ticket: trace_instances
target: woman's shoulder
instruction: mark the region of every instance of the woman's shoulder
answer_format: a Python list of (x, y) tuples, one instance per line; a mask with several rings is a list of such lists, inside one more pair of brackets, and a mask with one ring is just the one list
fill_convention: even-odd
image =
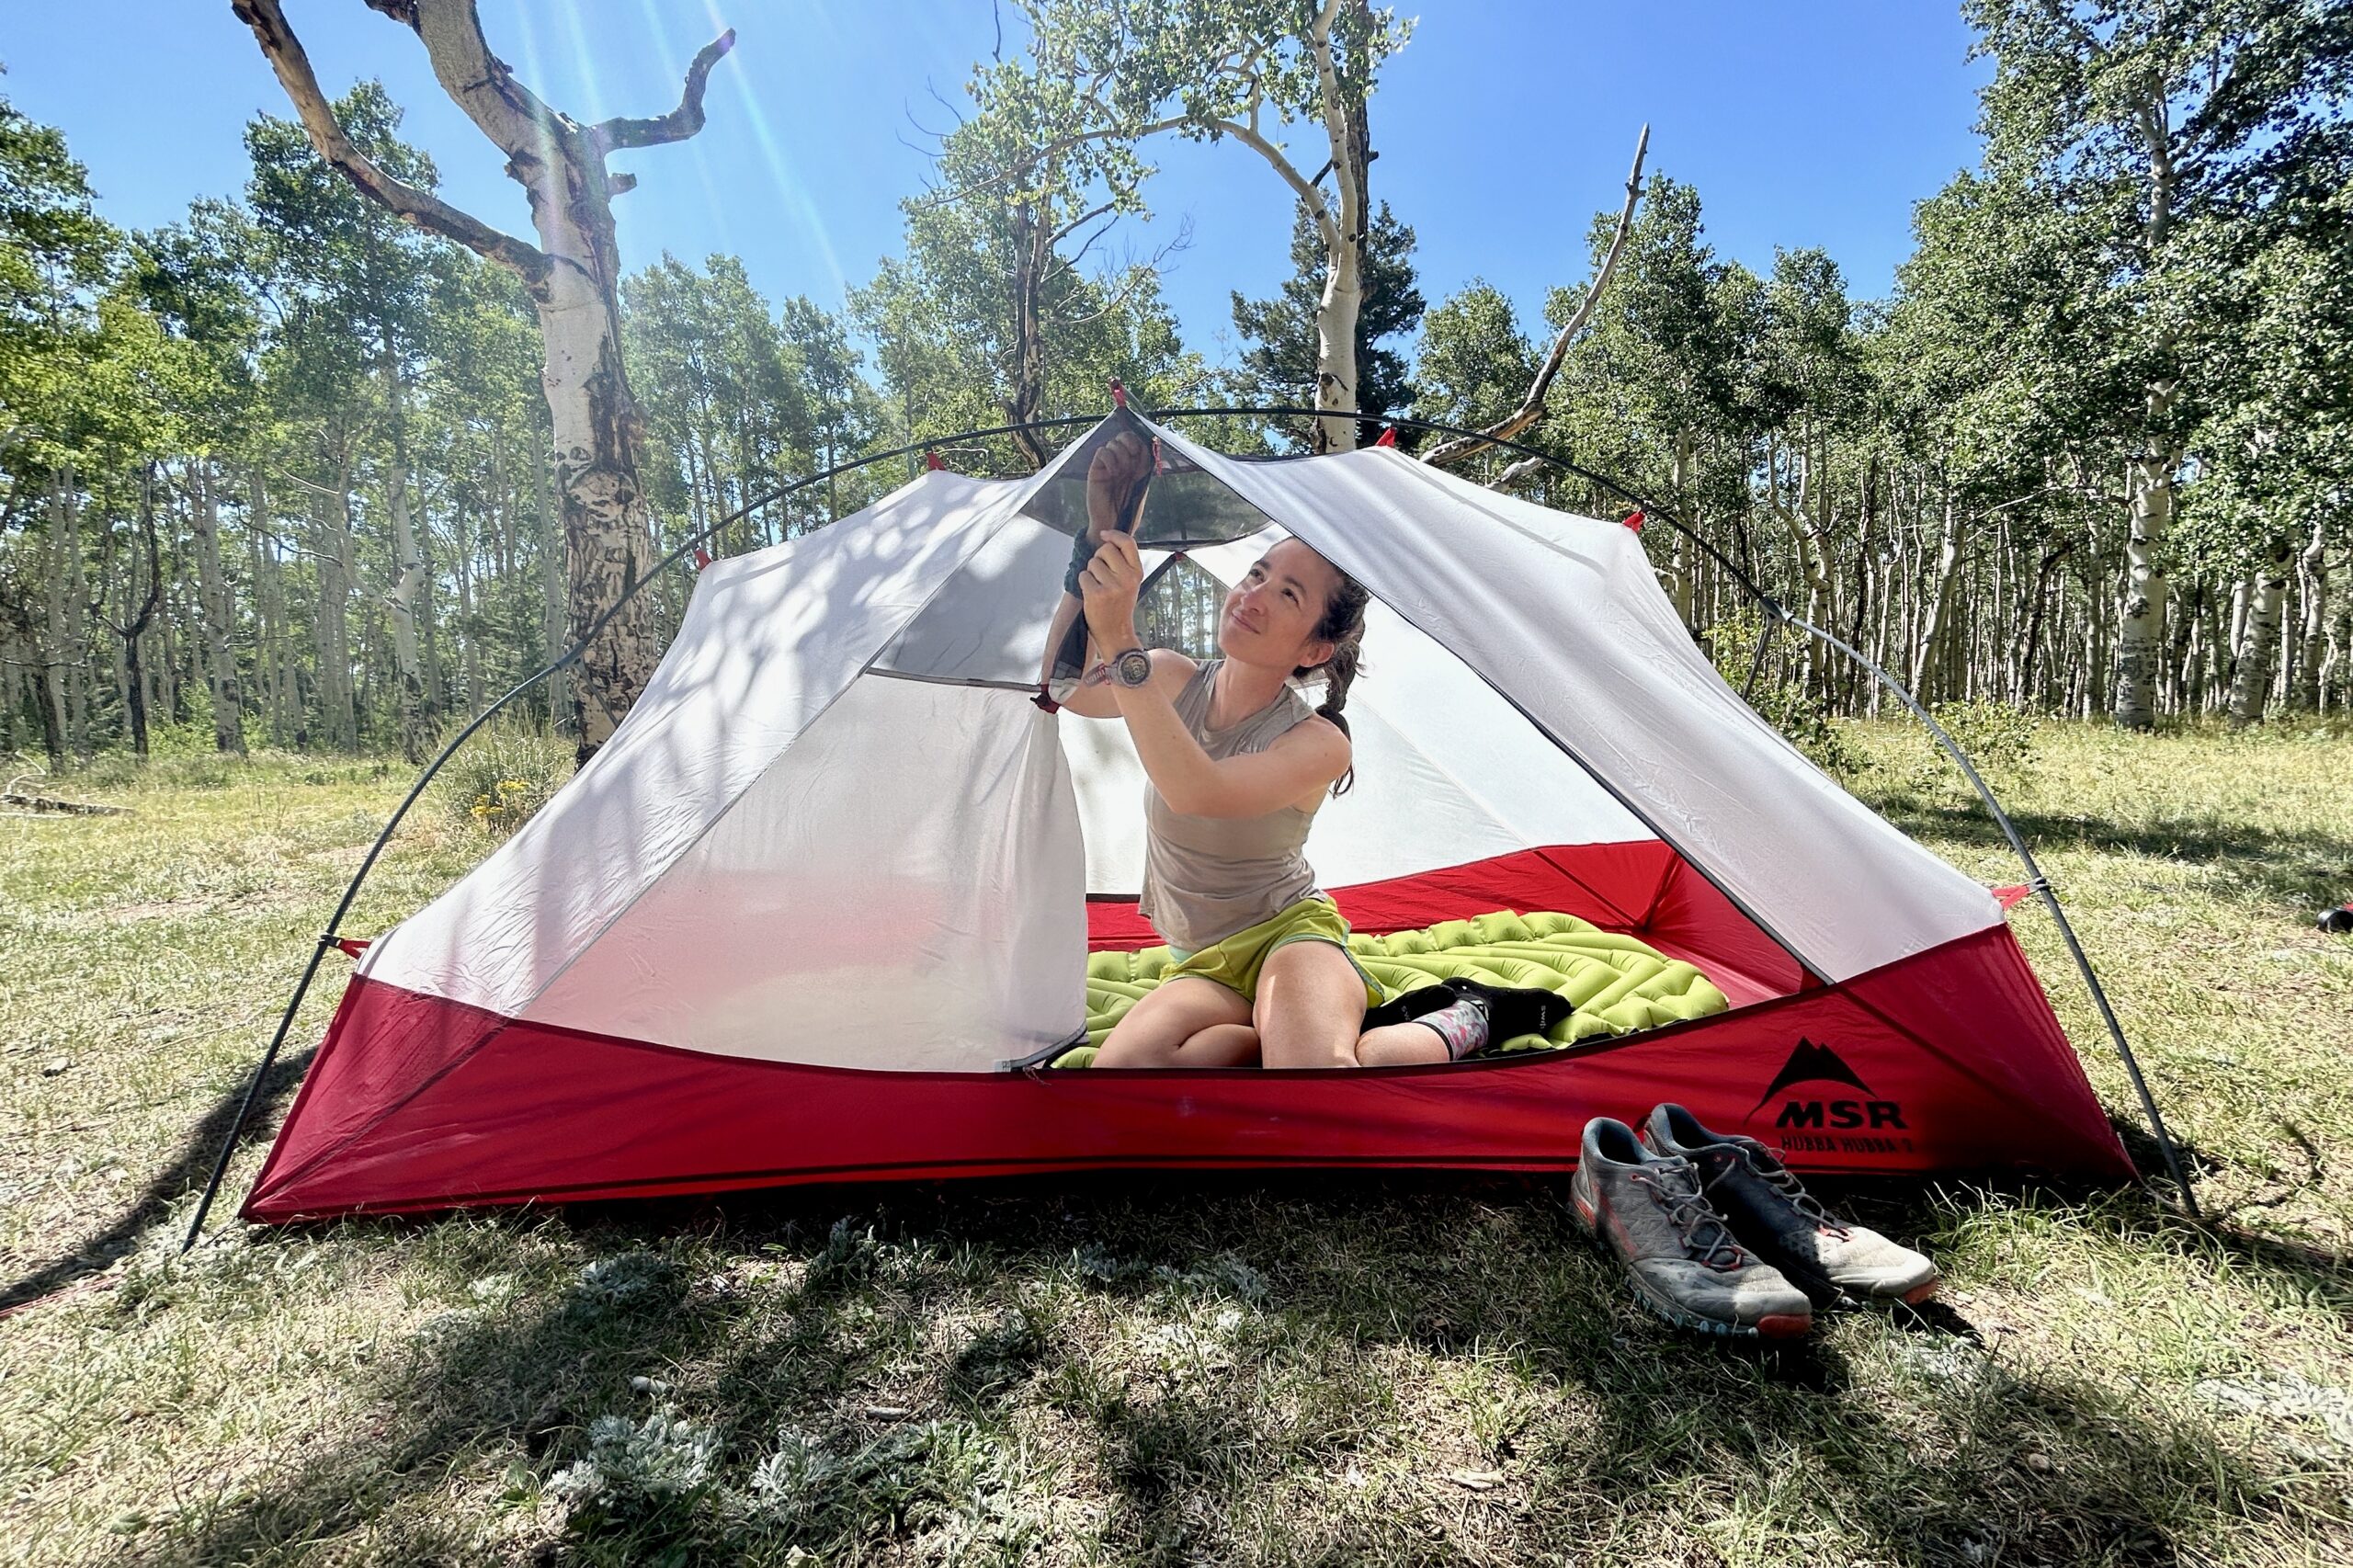
[(1198, 663), (1179, 651), (1167, 648), (1154, 648), (1148, 651), (1153, 666), (1154, 685), (1165, 687), (1172, 695), (1213, 674), (1218, 661)]

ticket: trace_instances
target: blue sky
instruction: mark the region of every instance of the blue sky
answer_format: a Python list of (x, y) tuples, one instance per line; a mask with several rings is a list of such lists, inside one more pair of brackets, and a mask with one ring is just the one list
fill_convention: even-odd
[[(1374, 192), (1416, 230), (1423, 290), (1433, 303), (1477, 276), (1499, 286), (1534, 318), (1549, 288), (1584, 276), (1584, 232), (1595, 209), (1615, 206), (1639, 125), (1653, 124), (1651, 167), (1698, 187), (1717, 251), (1763, 270), (1778, 246), (1822, 245), (1840, 261), (1857, 295), (1884, 294), (1909, 246), (1910, 208), (1977, 158), (1974, 94), (1991, 67), (1964, 60), (1969, 40), (1953, 0), (1594, 4), (1586, 0), (1460, 0), (1420, 9), (1413, 43), (1390, 62), (1373, 106)], [(899, 244), (898, 200), (925, 178), (924, 127), (940, 128), (995, 32), (988, 0), (482, 0), (492, 46), (546, 98), (582, 118), (666, 110), (692, 51), (725, 24), (738, 28), (737, 50), (713, 74), (707, 130), (688, 143), (620, 155), (642, 184), (615, 203), (626, 262), (733, 251), (773, 300), (801, 291), (832, 307)], [(234, 195), (244, 179), (240, 129), (256, 111), (290, 112), (257, 49), (222, 0), (52, 0), (0, 6), (0, 91), (34, 118), (63, 127), (113, 222), (137, 227), (172, 221), (198, 195)], [(1192, 241), (1169, 261), (1165, 289), (1190, 345), (1221, 360), (1232, 352), (1228, 290), (1267, 293), (1286, 272), (1290, 199), (1271, 171), (1245, 149), (1165, 141), (1157, 149), (1152, 222), (1120, 230), (1111, 250), (1148, 253), (1188, 218)], [(376, 74), (409, 111), (404, 133), (435, 155), (447, 196), (527, 237), (525, 203), (492, 149), (436, 87), (415, 37), (354, 0), (288, 0), (288, 13), (330, 91)]]

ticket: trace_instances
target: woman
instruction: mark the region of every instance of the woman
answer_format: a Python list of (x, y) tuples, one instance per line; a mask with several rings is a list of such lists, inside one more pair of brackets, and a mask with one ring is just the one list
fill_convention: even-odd
[[(1143, 574), (1134, 539), (1112, 526), (1118, 500), (1150, 467), (1150, 452), (1130, 433), (1099, 449), (1088, 472), (1089, 536), (1101, 540), (1077, 579), (1088, 629), (1106, 657), (1063, 706), (1085, 717), (1124, 720), (1149, 779), (1142, 910), (1179, 960), (1117, 1024), (1097, 1056), (1096, 1067), (1357, 1067), (1449, 1062), (1486, 1044), (1486, 1011), (1473, 996), (1416, 1020), (1359, 1032), (1364, 1014), (1382, 994), (1346, 949), (1347, 928), (1334, 903), (1318, 890), (1302, 850), (1315, 810), (1350, 783), (1351, 748), (1342, 708), (1357, 668), (1368, 592), (1295, 539), (1275, 545), (1225, 597), (1217, 634), (1222, 657), (1202, 665), (1172, 650), (1142, 651), (1133, 622)], [(1325, 676), (1325, 702), (1313, 711), (1290, 682), (1322, 669)]]

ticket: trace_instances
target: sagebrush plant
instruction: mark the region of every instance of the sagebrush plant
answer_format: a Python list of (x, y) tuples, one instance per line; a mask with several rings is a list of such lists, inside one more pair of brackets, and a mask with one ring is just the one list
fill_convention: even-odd
[[(1995, 788), (2015, 788), (2033, 777), (2039, 717), (2016, 705), (1997, 699), (1980, 698), (1942, 702), (1930, 708), (1934, 717), (1984, 778)], [(1959, 793), (1972, 794), (1958, 767), (1924, 725), (1918, 729), (1918, 753), (1913, 781), (1916, 789), (1945, 786)]]
[(506, 837), (530, 819), (570, 778), (575, 767), (571, 743), (519, 724), (489, 726), (471, 739), (440, 770), (434, 788), (448, 814), (459, 823), (499, 838)]

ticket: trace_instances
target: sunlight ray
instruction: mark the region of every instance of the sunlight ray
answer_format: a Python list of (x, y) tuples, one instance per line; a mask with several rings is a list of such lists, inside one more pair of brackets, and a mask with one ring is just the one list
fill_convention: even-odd
[[(767, 169), (781, 210), (799, 223), (837, 296), (849, 287), (827, 223), (811, 198), (805, 183), (794, 172), (790, 159), (750, 84), (748, 73), (739, 70), (728, 74), (729, 89), (745, 115), (745, 121)], [(713, 0), (705, 0), (705, 9), (713, 35), (726, 26), (722, 6)], [(821, 10), (814, 19), (824, 20)]]

